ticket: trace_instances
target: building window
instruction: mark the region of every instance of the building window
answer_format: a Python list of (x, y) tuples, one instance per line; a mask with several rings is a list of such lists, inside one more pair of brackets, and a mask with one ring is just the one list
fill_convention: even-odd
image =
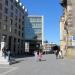
[(12, 32), (12, 30), (11, 25), (9, 31)]
[(16, 22), (18, 18), (16, 15), (15, 18)]
[(13, 24), (13, 20), (11, 18), (10, 20), (10, 24), (12, 25)]
[(24, 21), (22, 21), (22, 25), (24, 25)]
[(17, 23), (15, 23), (15, 27), (17, 27)]
[(24, 19), (24, 16), (22, 16), (22, 19)]
[(11, 5), (11, 10), (13, 10), (13, 5)]
[(15, 5), (17, 8), (18, 4), (15, 0)]
[(24, 36), (23, 32), (22, 34), (22, 38)]
[(15, 9), (15, 13), (17, 13), (17, 9)]
[(18, 10), (16, 8), (15, 11), (16, 15), (18, 12)]
[(21, 40), (21, 47), (23, 47), (23, 40)]
[(15, 34), (17, 34), (17, 29), (15, 29)]
[(8, 0), (5, 0), (5, 5), (9, 6), (8, 5)]
[(22, 27), (22, 32), (24, 29), (24, 27)]
[(37, 33), (41, 33), (42, 32), (40, 28), (36, 28), (33, 30)]
[(21, 19), (19, 17), (19, 23), (21, 23)]
[(8, 11), (8, 8), (5, 7), (5, 12), (7, 15)]
[(13, 12), (11, 12), (10, 15), (10, 17), (13, 17)]
[(0, 10), (2, 10), (2, 3), (0, 3)]
[(20, 39), (18, 39), (18, 49), (20, 46)]
[(13, 0), (9, 0), (12, 2), (13, 2)]
[(20, 42), (20, 39), (18, 39), (18, 42)]
[(19, 17), (19, 22), (20, 24), (21, 20)]
[(21, 29), (21, 26), (19, 24), (19, 29)]
[(8, 18), (5, 14), (4, 18), (5, 16), (5, 20), (3, 21), (7, 22), (8, 20)]
[(16, 38), (14, 38), (14, 54), (16, 50)]
[(19, 14), (20, 18), (21, 16), (21, 11)]
[(2, 19), (2, 13), (0, 13), (0, 19)]
[(1, 21), (0, 23), (0, 30), (1, 28)]
[(19, 37), (20, 35), (20, 30), (18, 33)]

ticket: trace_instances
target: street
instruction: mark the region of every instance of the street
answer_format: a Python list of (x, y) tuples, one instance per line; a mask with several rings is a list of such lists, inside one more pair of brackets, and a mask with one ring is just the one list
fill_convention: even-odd
[(0, 65), (0, 75), (75, 75), (75, 59), (63, 58), (65, 59), (56, 59), (55, 55), (51, 54), (47, 54), (49, 55), (45, 55), (44, 54), (43, 59), (41, 62), (37, 61), (37, 63), (34, 58), (35, 57), (31, 57), (17, 58), (15, 59), (17, 62), (11, 65)]

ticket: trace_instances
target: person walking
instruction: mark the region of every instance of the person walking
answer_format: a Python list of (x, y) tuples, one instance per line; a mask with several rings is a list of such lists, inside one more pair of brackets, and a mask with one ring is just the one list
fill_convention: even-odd
[(63, 58), (63, 53), (61, 49), (59, 52), (59, 58), (63, 59), (64, 57)]
[(57, 48), (55, 55), (56, 53), (56, 59), (58, 59), (59, 54), (60, 50), (58, 49)]
[(38, 52), (36, 51), (34, 51), (35, 61), (38, 61)]
[(42, 61), (42, 53), (43, 52), (39, 51), (39, 61)]

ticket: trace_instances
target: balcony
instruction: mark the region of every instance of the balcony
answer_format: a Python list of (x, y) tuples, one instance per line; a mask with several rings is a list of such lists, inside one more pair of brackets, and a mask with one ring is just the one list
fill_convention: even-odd
[(66, 7), (67, 3), (67, 0), (61, 0), (60, 4), (62, 5), (60, 6)]

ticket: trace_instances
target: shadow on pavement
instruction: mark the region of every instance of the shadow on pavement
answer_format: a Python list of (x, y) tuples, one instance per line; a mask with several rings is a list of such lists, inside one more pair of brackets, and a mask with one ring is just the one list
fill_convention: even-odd
[(35, 55), (30, 55), (24, 54), (22, 55), (16, 55), (10, 57), (17, 59), (20, 58), (32, 57)]
[(41, 61), (46, 61), (46, 59), (42, 59)]
[(11, 61), (9, 65), (11, 65), (19, 63), (25, 60), (14, 60), (12, 61)]

